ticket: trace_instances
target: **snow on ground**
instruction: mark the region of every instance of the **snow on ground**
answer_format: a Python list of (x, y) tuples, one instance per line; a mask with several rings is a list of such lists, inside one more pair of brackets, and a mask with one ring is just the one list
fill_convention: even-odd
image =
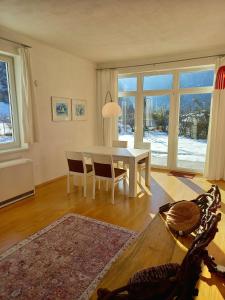
[[(207, 144), (207, 140), (197, 140), (180, 136), (178, 140), (178, 166), (180, 160), (182, 167), (182, 162), (189, 162), (198, 164), (203, 165), (205, 161), (206, 150)], [(168, 137), (167, 133), (163, 132), (152, 131), (145, 134), (144, 138), (144, 142), (151, 142), (152, 159), (159, 161), (160, 159), (165, 162), (167, 160), (168, 146)], [(119, 139), (124, 140), (128, 140), (129, 147), (134, 147), (134, 138), (132, 134), (124, 134), (119, 136)], [(165, 163), (162, 164), (165, 165)]]
[(6, 143), (13, 142), (13, 138), (8, 134), (12, 134), (12, 130), (10, 126), (10, 124), (6, 123), (4, 123), (0, 122), (0, 143)]
[[(183, 160), (195, 161), (199, 161), (203, 162), (205, 161), (205, 157), (207, 144), (207, 140), (197, 140), (180, 136), (178, 140), (178, 159)], [(144, 137), (144, 142), (151, 142), (151, 147), (152, 151), (155, 155), (160, 156), (166, 155), (167, 157), (168, 145), (168, 136), (166, 133), (162, 132), (151, 132)]]
[(12, 130), (10, 126), (12, 124), (4, 123), (0, 122), (0, 135), (3, 135), (7, 133), (7, 134), (12, 132)]
[(6, 143), (13, 142), (13, 141), (12, 137), (8, 136), (0, 136), (0, 143)]

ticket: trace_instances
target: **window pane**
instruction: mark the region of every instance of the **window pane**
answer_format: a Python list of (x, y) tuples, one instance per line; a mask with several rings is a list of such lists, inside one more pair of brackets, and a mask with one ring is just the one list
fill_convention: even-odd
[(134, 144), (134, 138), (135, 118), (135, 99), (134, 95), (129, 97), (119, 97), (118, 102), (121, 107), (122, 111), (122, 115), (118, 118), (118, 136), (119, 140), (124, 140), (128, 141), (128, 146), (133, 148)]
[(214, 70), (208, 70), (204, 71), (200, 71), (186, 72), (180, 74), (180, 88), (184, 88), (203, 87), (212, 86), (214, 81)]
[(14, 142), (13, 131), (13, 127), (11, 109), (10, 96), (9, 91), (8, 72), (7, 67), (7, 63), (3, 61), (0, 61), (0, 144), (2, 144)]
[(143, 127), (143, 142), (151, 142), (152, 164), (162, 166), (167, 166), (168, 148), (168, 129), (169, 117), (170, 99), (170, 95), (164, 95), (162, 96), (148, 96), (144, 97), (144, 104)]
[(163, 74), (161, 75), (156, 75), (144, 76), (143, 87), (144, 90), (157, 90), (168, 89), (172, 89), (173, 83), (173, 75), (171, 74)]
[(137, 77), (128, 77), (126, 78), (118, 78), (118, 88), (119, 92), (126, 92), (137, 91)]
[(207, 93), (205, 94), (189, 94), (181, 95), (180, 100), (179, 128), (178, 147), (178, 158), (177, 163), (178, 167), (191, 169), (201, 171), (203, 171), (205, 160), (207, 143), (207, 139), (209, 123), (210, 113), (211, 97), (211, 93)]

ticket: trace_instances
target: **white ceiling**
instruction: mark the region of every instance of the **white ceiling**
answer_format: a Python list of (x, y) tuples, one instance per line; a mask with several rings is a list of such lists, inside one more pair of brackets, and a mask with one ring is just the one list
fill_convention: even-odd
[(225, 49), (225, 0), (219, 0), (95, 0), (0, 0), (0, 25), (32, 37), (60, 49), (67, 51), (96, 62), (105, 62), (140, 58), (176, 55), (205, 51), (217, 52)]

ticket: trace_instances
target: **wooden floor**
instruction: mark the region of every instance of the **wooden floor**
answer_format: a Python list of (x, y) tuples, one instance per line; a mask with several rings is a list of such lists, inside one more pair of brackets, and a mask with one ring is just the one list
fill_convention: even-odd
[[(30, 198), (16, 203), (4, 208), (0, 209), (0, 253), (3, 252), (11, 246), (48, 225), (55, 220), (69, 212), (74, 212), (138, 231), (142, 231), (151, 222), (158, 210), (158, 207), (167, 202), (171, 202), (186, 199), (190, 200), (194, 198), (199, 194), (209, 189), (212, 183), (200, 177), (196, 177), (191, 179), (168, 176), (166, 172), (162, 171), (152, 171), (151, 186), (150, 190), (138, 188), (138, 196), (135, 198), (129, 198), (123, 194), (122, 185), (115, 189), (115, 205), (112, 205), (110, 201), (111, 194), (103, 189), (97, 191), (95, 200), (91, 200), (91, 182), (89, 182), (88, 189), (88, 197), (83, 199), (81, 187), (78, 186), (74, 187), (70, 195), (66, 195), (66, 178), (62, 178), (50, 183), (37, 188), (35, 197)], [(220, 300), (225, 299), (225, 281), (219, 280), (209, 274), (205, 267), (198, 285), (200, 291), (199, 296), (195, 299), (202, 300), (211, 299)], [(225, 266), (225, 182), (217, 182), (221, 190), (223, 202), (221, 207), (222, 219), (219, 225), (219, 231), (214, 240), (209, 247), (210, 254), (216, 257), (216, 261)], [(173, 254), (170, 260), (180, 262), (184, 251), (184, 245), (180, 244), (181, 251), (172, 251), (170, 242), (166, 243), (162, 241), (165, 249), (165, 257), (162, 252), (157, 257), (153, 250), (154, 257), (150, 263), (144, 256), (140, 262), (135, 261), (136, 266), (140, 263), (140, 268), (156, 263), (157, 264), (162, 260), (162, 264), (169, 252)], [(120, 285), (130, 274), (126, 273), (126, 267), (123, 270), (114, 268), (112, 272), (108, 274), (103, 282), (109, 287), (113, 288)], [(156, 233), (155, 240), (151, 246), (152, 250), (160, 241)], [(95, 295), (92, 299), (96, 299)]]

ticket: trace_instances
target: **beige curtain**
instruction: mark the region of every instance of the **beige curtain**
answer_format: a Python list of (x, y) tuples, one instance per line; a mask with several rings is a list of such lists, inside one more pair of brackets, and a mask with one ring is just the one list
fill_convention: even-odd
[(39, 136), (38, 132), (37, 117), (37, 113), (35, 97), (35, 93), (33, 85), (29, 49), (24, 47), (18, 49), (20, 57), (20, 73), (21, 89), (20, 93), (22, 110), (21, 110), (23, 130), (23, 138), (25, 143), (33, 144), (34, 142), (38, 142)]
[[(204, 175), (207, 179), (212, 180), (218, 180), (222, 179), (225, 180), (225, 90), (223, 89), (221, 90), (214, 90), (212, 103), (211, 110), (211, 119), (209, 128), (208, 141), (206, 161)], [(216, 73), (220, 66), (225, 65), (225, 58), (219, 58), (217, 64)]]
[[(97, 70), (97, 143), (100, 145), (112, 146), (112, 141), (115, 137), (115, 124), (116, 120), (111, 118), (102, 118), (102, 108), (105, 103), (105, 98), (107, 91), (110, 91), (113, 101), (117, 101), (117, 78), (118, 74), (117, 70), (110, 70), (106, 69), (108, 70)], [(106, 101), (108, 102), (110, 100), (109, 97)]]

